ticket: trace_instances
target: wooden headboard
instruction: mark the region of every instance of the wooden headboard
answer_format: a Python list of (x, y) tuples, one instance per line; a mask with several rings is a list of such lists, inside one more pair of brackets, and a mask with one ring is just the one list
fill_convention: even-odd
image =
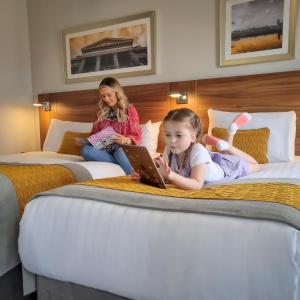
[[(187, 107), (195, 111), (201, 119), (204, 126), (204, 131), (207, 131), (208, 125), (208, 119), (207, 112), (208, 108), (225, 111), (270, 112), (295, 110), (298, 120), (300, 117), (300, 71), (287, 72), (255, 75), (175, 82), (128, 86), (125, 87), (125, 92), (129, 99), (136, 107), (139, 112), (140, 119), (140, 123), (144, 123), (150, 119), (152, 122), (161, 121), (169, 110), (181, 107)], [(98, 93), (97, 89), (88, 90), (42, 94), (39, 95), (39, 102), (47, 101), (51, 101), (51, 112), (45, 112), (40, 109), (40, 130), (41, 144), (43, 144), (49, 125), (51, 118), (63, 120), (86, 122), (92, 122), (97, 111)], [(188, 104), (176, 104), (176, 100), (169, 96), (171, 91), (188, 91)], [(297, 125), (296, 148), (296, 154), (300, 156), (300, 125), (299, 121)], [(163, 150), (163, 137), (160, 133), (159, 142), (159, 150)]]

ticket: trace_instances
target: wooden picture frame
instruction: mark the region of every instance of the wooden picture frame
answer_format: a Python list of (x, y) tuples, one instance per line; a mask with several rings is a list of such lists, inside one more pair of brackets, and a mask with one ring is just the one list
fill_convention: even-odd
[(156, 72), (156, 61), (155, 52), (156, 48), (155, 31), (155, 11), (140, 14), (78, 27), (70, 28), (63, 31), (63, 38), (65, 54), (65, 81), (69, 83), (99, 80), (107, 76), (122, 77), (135, 76), (153, 74)]
[(298, 0), (220, 0), (220, 66), (224, 66), (245, 64), (280, 60), (293, 59), (295, 51), (295, 37)]

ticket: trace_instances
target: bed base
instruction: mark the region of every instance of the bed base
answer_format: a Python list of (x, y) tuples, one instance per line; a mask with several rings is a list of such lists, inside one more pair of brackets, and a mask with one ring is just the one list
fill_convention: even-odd
[(42, 276), (37, 276), (37, 292), (38, 300), (57, 300), (61, 299), (66, 300), (130, 300), (127, 298), (112, 294), (107, 292), (84, 286), (68, 282), (60, 281)]

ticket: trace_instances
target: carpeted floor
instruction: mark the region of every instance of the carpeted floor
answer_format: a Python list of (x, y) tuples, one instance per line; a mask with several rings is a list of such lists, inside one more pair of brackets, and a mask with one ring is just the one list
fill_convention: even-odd
[(19, 265), (1, 277), (0, 278), (0, 300), (36, 300), (37, 298), (36, 292), (27, 296), (23, 296), (22, 283), (22, 276), (21, 265)]

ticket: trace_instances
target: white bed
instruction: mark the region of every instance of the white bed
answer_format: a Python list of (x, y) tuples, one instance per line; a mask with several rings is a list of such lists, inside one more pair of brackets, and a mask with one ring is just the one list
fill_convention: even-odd
[[(98, 191), (77, 185), (72, 194), (64, 195), (65, 188), (39, 196), (28, 204), (20, 224), (19, 249), (23, 265), (31, 272), (38, 275), (38, 279), (41, 299), (50, 300), (61, 296), (65, 299), (99, 299), (91, 296), (91, 290), (108, 292), (121, 297), (136, 299), (197, 299), (214, 300), (218, 299), (243, 300), (288, 299), (295, 300), (300, 298), (300, 220), (299, 211), (288, 206), (280, 204), (251, 201), (213, 201), (200, 201), (113, 190), (103, 188)], [(264, 165), (261, 171), (234, 182), (289, 182), (300, 186), (300, 157), (290, 161), (294, 154), (295, 128), (296, 120), (294, 111), (284, 113), (262, 113), (252, 114), (251, 127), (258, 128), (267, 123), (270, 133), (267, 155), (270, 163)], [(227, 128), (235, 114), (209, 110), (210, 128), (215, 127)], [(196, 211), (192, 209), (197, 201), (201, 209)]]
[[(0, 155), (0, 165), (6, 164), (11, 165), (17, 164), (28, 165), (40, 164), (45, 165), (61, 164), (69, 169), (75, 177), (76, 181), (82, 181), (90, 179), (95, 179), (120, 176), (124, 176), (126, 172), (117, 164), (93, 161), (85, 161), (81, 156), (59, 153), (62, 145), (65, 139), (65, 132), (90, 132), (92, 127), (92, 123), (74, 122), (52, 119), (43, 147), (43, 151), (37, 151), (22, 153), (4, 155)], [(15, 188), (10, 179), (0, 171), (0, 185), (1, 189), (8, 192), (3, 192), (0, 196), (0, 224), (2, 224), (0, 230), (0, 277), (13, 268), (20, 262), (17, 250), (18, 225), (20, 217)], [(160, 123), (161, 122), (153, 123), (149, 121), (142, 126), (142, 144), (147, 147), (151, 154), (155, 156)], [(47, 181), (46, 176), (43, 180)]]
[[(110, 163), (100, 162), (91, 162), (83, 161), (82, 157), (73, 155), (61, 154), (49, 151), (38, 151), (36, 152), (32, 152), (7, 155), (0, 155), (0, 165), (10, 165), (19, 164), (23, 165), (40, 164), (60, 164), (66, 167), (68, 167), (75, 177), (77, 181), (110, 177), (121, 176), (125, 175), (124, 171), (119, 165)], [(16, 193), (14, 187), (4, 175), (0, 171), (0, 186), (2, 191), (0, 197), (0, 222), (1, 226), (0, 231), (0, 252), (1, 256), (0, 265), (0, 277), (20, 263), (17, 248), (18, 224), (20, 219), (20, 215)], [(43, 180), (47, 180), (46, 176)]]
[[(235, 215), (234, 209), (229, 209), (228, 214), (200, 213), (188, 213), (184, 211), (163, 211), (156, 209), (115, 204), (76, 197), (72, 198), (61, 196), (41, 196), (30, 202), (27, 206), (20, 225), (19, 249), (23, 265), (34, 274), (67, 283), (73, 283), (134, 299), (180, 299), (231, 300), (300, 299), (300, 229), (288, 223), (262, 218), (247, 218)], [(293, 162), (271, 163), (264, 165), (261, 171), (234, 182), (266, 178), (277, 181), (290, 180), (300, 182), (300, 157)], [(166, 197), (115, 191), (103, 191), (103, 199), (115, 198), (121, 200), (127, 197), (139, 201), (170, 201), (175, 201)], [(300, 213), (295, 216), (300, 223)], [(188, 201), (183, 199), (177, 201)]]
[(119, 165), (110, 163), (85, 161), (81, 156), (72, 155), (68, 154), (63, 154), (52, 151), (32, 151), (34, 152), (18, 153), (19, 154), (0, 155), (0, 162), (11, 163), (34, 164), (50, 164), (71, 163), (75, 163), (80, 165), (86, 169), (90, 174), (93, 179), (103, 178), (107, 177), (122, 176), (126, 174)]

